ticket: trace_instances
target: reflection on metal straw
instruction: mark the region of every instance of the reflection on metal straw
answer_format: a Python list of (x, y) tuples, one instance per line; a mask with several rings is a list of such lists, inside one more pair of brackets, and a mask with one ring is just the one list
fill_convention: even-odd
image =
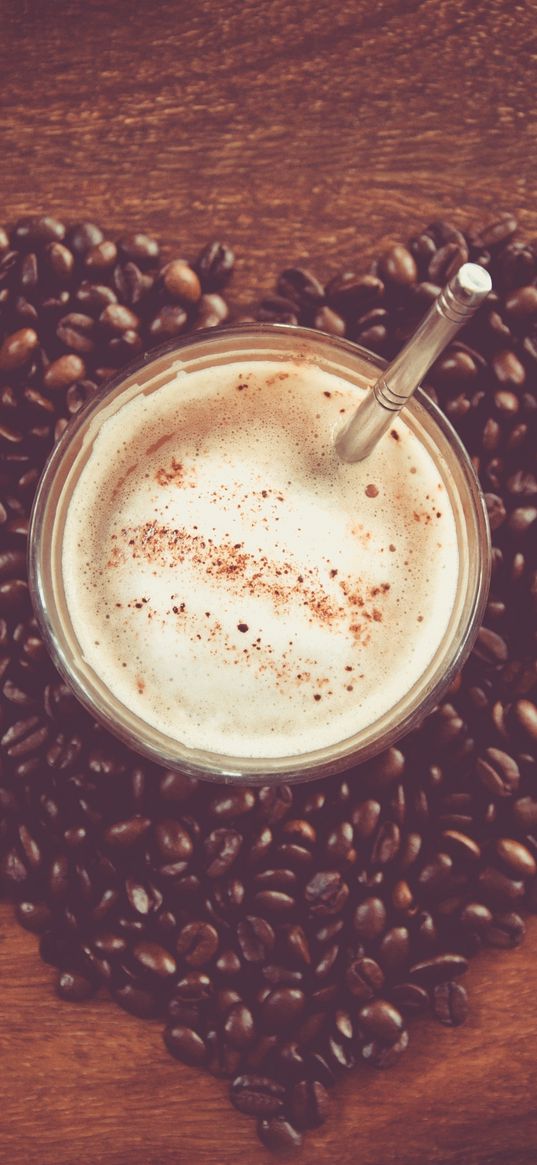
[(351, 418), (336, 438), (336, 450), (343, 461), (352, 462), (363, 460), (371, 453), (376, 444), (393, 422), (394, 417), (411, 397), (422, 378), (441, 352), (462, 326), (475, 312), (492, 288), (490, 274), (477, 264), (465, 263), (439, 295), (407, 344), (379, 378)]

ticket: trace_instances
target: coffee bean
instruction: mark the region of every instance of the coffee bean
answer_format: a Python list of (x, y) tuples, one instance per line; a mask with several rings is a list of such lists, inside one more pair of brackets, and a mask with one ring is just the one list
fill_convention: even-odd
[(525, 924), (523, 920), (517, 913), (511, 912), (498, 913), (493, 916), (491, 923), (486, 932), (486, 943), (491, 946), (505, 949), (517, 947), (522, 941), (525, 934)]
[(398, 1061), (402, 1053), (407, 1050), (409, 1039), (407, 1030), (403, 1030), (397, 1041), (388, 1045), (378, 1040), (374, 1040), (364, 1045), (362, 1049), (362, 1057), (370, 1066), (380, 1069), (386, 1069), (395, 1065)]
[(345, 972), (345, 983), (349, 991), (358, 1002), (364, 1002), (381, 992), (384, 982), (384, 975), (382, 969), (375, 960), (364, 956), (360, 956), (349, 963)]
[(258, 1121), (257, 1130), (259, 1138), (268, 1149), (276, 1153), (288, 1153), (300, 1148), (303, 1140), (300, 1132), (283, 1117), (278, 1116), (263, 1118)]
[(248, 963), (257, 963), (265, 961), (272, 951), (275, 941), (275, 936), (271, 925), (264, 919), (250, 915), (239, 922), (237, 929), (237, 937), (243, 956)]
[(205, 1063), (207, 1056), (207, 1048), (201, 1036), (194, 1030), (182, 1025), (177, 1024), (166, 1027), (164, 1031), (164, 1042), (171, 1055), (185, 1063), (194, 1066), (200, 1066)]
[(378, 937), (385, 929), (387, 917), (386, 907), (380, 897), (366, 897), (355, 909), (353, 917), (353, 930), (359, 940), (366, 942)]
[(408, 964), (409, 946), (409, 933), (407, 927), (392, 927), (385, 932), (378, 948), (378, 960), (385, 974), (391, 977), (402, 974)]
[(476, 774), (483, 785), (493, 796), (510, 796), (517, 791), (520, 780), (520, 772), (516, 761), (508, 754), (496, 748), (488, 748), (482, 756), (476, 761)]
[(95, 324), (92, 317), (84, 313), (70, 312), (61, 318), (56, 329), (56, 334), (58, 338), (67, 349), (80, 356), (86, 356), (93, 352), (95, 345), (94, 336)]
[(501, 838), (496, 841), (495, 850), (502, 867), (510, 877), (523, 879), (532, 877), (537, 871), (537, 863), (532, 853), (521, 843), (515, 840), (507, 838)]
[(468, 261), (468, 251), (465, 243), (447, 242), (435, 252), (429, 263), (428, 272), (429, 279), (435, 284), (442, 286), (452, 279), (461, 266)]
[(338, 871), (320, 871), (309, 880), (305, 888), (305, 900), (311, 914), (316, 915), (330, 915), (339, 913), (344, 907), (349, 895), (349, 888)]
[(199, 277), (203, 290), (211, 292), (221, 289), (228, 282), (233, 270), (235, 259), (234, 251), (225, 243), (214, 241), (205, 246), (199, 253), (193, 265)]
[(162, 273), (163, 286), (166, 294), (186, 308), (198, 302), (202, 293), (201, 285), (197, 274), (184, 260), (174, 260), (163, 268)]
[(168, 950), (156, 943), (146, 941), (136, 944), (133, 950), (133, 957), (136, 964), (144, 971), (161, 980), (165, 980), (174, 975), (177, 968), (176, 961)]
[(58, 978), (56, 986), (57, 994), (62, 998), (70, 1002), (83, 1002), (90, 998), (95, 992), (95, 984), (90, 980), (81, 975), (71, 971), (62, 971)]
[(517, 221), (514, 215), (507, 213), (496, 220), (492, 222), (482, 229), (480, 233), (481, 240), (484, 246), (490, 248), (494, 248), (510, 239), (516, 231), (517, 227)]
[(245, 1074), (236, 1077), (232, 1083), (230, 1093), (231, 1101), (238, 1110), (248, 1115), (257, 1116), (275, 1116), (282, 1113), (284, 1106), (285, 1090), (283, 1086), (272, 1078), (260, 1075), (250, 1074)]
[(222, 828), (212, 831), (206, 839), (204, 844), (207, 861), (206, 872), (210, 878), (219, 877), (228, 872), (238, 855), (243, 841), (242, 835), (235, 830)]
[(523, 897), (524, 893), (524, 881), (510, 877), (494, 867), (487, 866), (479, 873), (477, 881), (480, 893), (484, 896), (486, 902), (489, 902), (496, 906), (509, 906)]
[(176, 944), (176, 951), (179, 958), (190, 966), (196, 968), (207, 965), (218, 951), (219, 939), (218, 931), (210, 924), (203, 921), (187, 923), (179, 933)]
[(85, 365), (82, 359), (73, 353), (59, 357), (49, 365), (44, 374), (43, 381), (45, 388), (52, 392), (60, 391), (68, 388), (77, 381), (84, 379), (86, 371)]
[(384, 290), (382, 280), (373, 275), (358, 276), (349, 272), (344, 272), (330, 280), (326, 288), (326, 292), (328, 303), (331, 308), (345, 317), (362, 315), (381, 300)]
[(276, 1032), (288, 1029), (300, 1016), (304, 1008), (305, 1000), (303, 992), (297, 988), (283, 986), (275, 988), (266, 996), (261, 1009), (261, 1016), (263, 1025), (267, 1031)]
[(141, 232), (133, 232), (122, 235), (116, 243), (120, 254), (124, 260), (134, 262), (144, 270), (157, 262), (159, 257), (159, 246), (156, 240)]
[(62, 241), (65, 236), (65, 227), (63, 223), (50, 215), (26, 216), (17, 220), (12, 236), (12, 241), (14, 245), (25, 249), (38, 248), (55, 241)]
[(0, 349), (0, 372), (6, 373), (15, 372), (27, 365), (34, 355), (39, 343), (38, 335), (33, 328), (24, 327), (5, 337)]
[(390, 992), (390, 1000), (402, 1014), (409, 1016), (424, 1013), (429, 1005), (429, 997), (425, 988), (413, 982), (405, 982), (393, 987)]
[(384, 254), (379, 264), (379, 274), (384, 281), (390, 284), (405, 287), (416, 282), (418, 273), (415, 259), (409, 250), (400, 244), (396, 244)]
[(193, 851), (192, 841), (186, 829), (180, 822), (173, 819), (167, 819), (159, 822), (155, 829), (155, 843), (161, 859), (166, 863), (187, 863), (191, 856)]
[(52, 918), (52, 914), (48, 905), (43, 902), (25, 901), (17, 902), (16, 911), (16, 917), (20, 924), (26, 929), (36, 934), (41, 934), (51, 926)]
[(464, 986), (454, 981), (447, 980), (436, 985), (433, 990), (432, 999), (432, 1005), (433, 1013), (440, 1022), (448, 1026), (458, 1026), (465, 1022), (468, 1014), (468, 997)]
[(457, 977), (465, 973), (468, 967), (467, 959), (458, 954), (445, 953), (412, 965), (409, 969), (409, 980), (425, 987), (430, 987)]
[(160, 1009), (156, 997), (149, 991), (141, 988), (132, 983), (128, 983), (123, 986), (116, 988), (112, 992), (114, 1000), (125, 1010), (141, 1018), (153, 1018), (158, 1014)]
[(345, 335), (345, 322), (342, 316), (325, 304), (317, 309), (313, 321), (313, 326), (318, 330), (326, 332), (331, 335), (340, 337)]
[(104, 838), (108, 845), (114, 848), (125, 849), (129, 849), (134, 846), (144, 838), (151, 826), (151, 819), (141, 816), (135, 816), (126, 820), (116, 822), (109, 826), (105, 831)]
[(300, 307), (315, 307), (323, 302), (325, 294), (324, 287), (311, 271), (301, 268), (288, 268), (280, 273), (277, 285), (278, 294), (294, 302)]
[(292, 1119), (297, 1128), (302, 1129), (317, 1127), (324, 1123), (328, 1114), (328, 1094), (323, 1084), (317, 1080), (303, 1079), (294, 1085), (291, 1092), (290, 1105)]
[(358, 1023), (366, 1038), (390, 1045), (397, 1041), (404, 1027), (404, 1022), (401, 1014), (394, 1005), (383, 999), (379, 999), (366, 1003), (358, 1013)]

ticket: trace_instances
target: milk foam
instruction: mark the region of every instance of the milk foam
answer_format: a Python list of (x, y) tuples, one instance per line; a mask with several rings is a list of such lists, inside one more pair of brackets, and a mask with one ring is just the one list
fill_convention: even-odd
[(360, 401), (362, 391), (309, 362), (245, 361), (178, 374), (151, 395), (139, 395), (104, 422), (70, 500), (65, 529), (62, 564), (67, 605), (83, 655), (116, 697), (144, 720), (189, 747), (244, 757), (292, 756), (327, 746), (350, 736), (391, 709), (422, 675), (446, 631), (456, 592), (458, 556), (455, 520), (442, 479), (429, 454), (400, 417), (366, 462), (350, 465), (341, 462), (334, 451), (333, 434)]

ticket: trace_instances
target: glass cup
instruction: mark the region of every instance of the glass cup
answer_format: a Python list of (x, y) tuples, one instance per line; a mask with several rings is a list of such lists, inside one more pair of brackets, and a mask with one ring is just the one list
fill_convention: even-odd
[(62, 538), (72, 486), (88, 457), (100, 424), (119, 407), (139, 393), (151, 394), (180, 369), (196, 370), (247, 358), (248, 362), (290, 359), (299, 351), (325, 370), (364, 388), (373, 383), (386, 365), (383, 360), (357, 345), (321, 333), (286, 325), (256, 324), (211, 331), (169, 343), (120, 373), (71, 422), (52, 453), (38, 487), (32, 515), (29, 545), (29, 582), (35, 609), (46, 644), (58, 671), (95, 718), (131, 748), (168, 768), (213, 781), (258, 784), (303, 781), (333, 774), (370, 759), (416, 727), (436, 704), (469, 654), (482, 619), (490, 576), (490, 540), (485, 504), (469, 458), (450, 422), (420, 389), (405, 408), (405, 422), (431, 454), (440, 473), (454, 513), (458, 539), (459, 571), (455, 599), (449, 625), (432, 659), (419, 679), (391, 709), (355, 734), (326, 747), (298, 755), (277, 757), (237, 757), (185, 747), (182, 743), (145, 722), (107, 688), (82, 654), (67, 606), (62, 573)]

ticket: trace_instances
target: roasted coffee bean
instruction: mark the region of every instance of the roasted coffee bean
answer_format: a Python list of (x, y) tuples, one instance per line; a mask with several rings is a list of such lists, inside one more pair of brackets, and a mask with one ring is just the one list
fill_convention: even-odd
[(73, 353), (60, 357), (51, 363), (46, 370), (43, 377), (43, 384), (48, 391), (54, 392), (63, 390), (68, 388), (76, 382), (84, 379), (86, 372), (86, 367), (82, 359), (77, 355)]
[(525, 934), (525, 922), (515, 911), (505, 913), (498, 913), (494, 915), (486, 931), (485, 940), (489, 946), (508, 949), (517, 947), (522, 941)]
[(117, 245), (119, 252), (123, 259), (137, 263), (144, 270), (157, 262), (159, 257), (159, 246), (156, 240), (141, 232), (134, 232), (125, 234), (119, 238)]
[(391, 1044), (386, 1044), (379, 1040), (374, 1040), (365, 1044), (362, 1048), (362, 1057), (370, 1066), (380, 1069), (386, 1069), (395, 1065), (398, 1061), (402, 1053), (407, 1050), (409, 1039), (407, 1030), (403, 1030), (398, 1040)]
[(209, 805), (209, 811), (211, 815), (222, 821), (228, 821), (243, 816), (251, 811), (254, 807), (256, 803), (255, 795), (250, 789), (239, 789), (222, 792), (213, 797)]
[(16, 917), (20, 924), (26, 929), (36, 934), (41, 934), (46, 930), (50, 928), (52, 921), (52, 913), (49, 906), (46, 903), (37, 901), (22, 901), (17, 903), (16, 910)]
[(193, 853), (193, 846), (191, 838), (187, 830), (180, 822), (173, 819), (167, 819), (158, 823), (155, 829), (155, 843), (161, 859), (166, 863), (187, 863)]
[(520, 842), (507, 838), (499, 838), (495, 846), (495, 852), (503, 868), (511, 877), (524, 879), (532, 877), (537, 871), (537, 863), (532, 853)]
[(212, 959), (218, 950), (219, 940), (218, 931), (210, 924), (203, 921), (187, 923), (179, 933), (176, 944), (176, 951), (179, 958), (190, 966), (196, 968), (207, 965)]
[(315, 307), (324, 301), (325, 292), (323, 286), (311, 271), (300, 268), (287, 268), (280, 274), (277, 285), (278, 294), (294, 302), (300, 307)]
[(392, 285), (405, 287), (416, 282), (418, 274), (415, 260), (411, 252), (405, 247), (400, 244), (396, 244), (382, 256), (379, 265), (379, 274), (384, 281)]
[(179, 302), (186, 308), (197, 303), (201, 296), (202, 292), (200, 281), (195, 271), (184, 260), (173, 260), (164, 267), (161, 274), (164, 290), (170, 298)]
[(343, 272), (331, 280), (325, 289), (329, 306), (344, 317), (357, 317), (362, 315), (381, 300), (384, 290), (384, 286), (380, 278), (372, 275), (357, 276), (349, 272)]
[(24, 327), (6, 336), (0, 348), (0, 372), (5, 373), (17, 372), (27, 366), (34, 356), (39, 344), (39, 339), (35, 330), (30, 327)]
[(291, 1090), (290, 1105), (292, 1119), (297, 1128), (302, 1129), (317, 1127), (324, 1123), (328, 1114), (328, 1096), (325, 1086), (318, 1080), (304, 1079), (296, 1083)]
[(175, 1024), (164, 1029), (164, 1040), (167, 1050), (176, 1058), (187, 1064), (194, 1066), (200, 1066), (205, 1063), (207, 1056), (207, 1048), (201, 1036), (194, 1030), (183, 1025)]
[(390, 1000), (402, 1014), (410, 1016), (423, 1013), (427, 1010), (429, 1003), (429, 998), (426, 989), (413, 982), (406, 982), (393, 986), (389, 994)]
[(384, 982), (384, 974), (381, 968), (375, 960), (361, 955), (348, 964), (345, 973), (345, 983), (349, 991), (357, 1001), (364, 1002), (381, 992)]
[(457, 954), (445, 953), (412, 965), (409, 969), (408, 974), (410, 980), (425, 987), (430, 987), (457, 977), (466, 972), (468, 965), (467, 959)]
[(141, 988), (132, 983), (128, 983), (123, 986), (114, 989), (112, 993), (114, 1000), (125, 1010), (141, 1018), (152, 1018), (159, 1014), (161, 1009), (156, 997), (152, 992)]
[(205, 246), (199, 253), (193, 265), (199, 277), (203, 290), (211, 292), (221, 289), (228, 282), (233, 270), (235, 259), (234, 251), (225, 243), (214, 241)]
[(338, 871), (320, 871), (309, 880), (305, 888), (305, 900), (310, 913), (318, 916), (338, 914), (344, 907), (349, 895), (349, 888)]
[(66, 233), (64, 223), (50, 215), (26, 216), (17, 220), (12, 236), (12, 243), (17, 247), (24, 249), (40, 248), (51, 242), (62, 241)]
[(175, 975), (177, 968), (176, 961), (172, 954), (159, 944), (147, 941), (143, 941), (135, 945), (133, 949), (133, 957), (136, 964), (145, 972), (161, 980), (166, 980)]
[(60, 973), (56, 985), (57, 994), (62, 998), (70, 1002), (83, 1002), (90, 998), (95, 992), (96, 988), (94, 982), (75, 972), (66, 970)]
[(92, 353), (95, 347), (94, 333), (95, 329), (95, 322), (91, 316), (78, 312), (71, 312), (61, 318), (56, 329), (56, 336), (66, 348), (79, 356), (84, 357)]
[(184, 308), (178, 305), (164, 305), (153, 318), (149, 325), (149, 334), (151, 339), (155, 342), (163, 341), (167, 339), (171, 339), (180, 334), (185, 330), (188, 320), (187, 314)]
[(299, 1131), (283, 1117), (278, 1116), (263, 1118), (258, 1121), (257, 1130), (259, 1138), (265, 1147), (276, 1153), (288, 1153), (300, 1148), (302, 1144), (302, 1137)]
[(84, 266), (91, 276), (99, 278), (100, 275), (112, 269), (117, 258), (118, 260), (118, 249), (115, 244), (111, 239), (104, 239), (100, 242), (97, 242), (95, 246), (86, 251), (84, 258)]
[(267, 1031), (272, 1032), (284, 1031), (297, 1021), (302, 1013), (305, 1003), (305, 995), (300, 989), (287, 986), (274, 988), (265, 998), (261, 1008), (261, 1016), (263, 1025)]
[(106, 829), (104, 836), (105, 840), (109, 846), (115, 849), (129, 849), (139, 843), (146, 835), (152, 824), (150, 819), (142, 816), (134, 816), (128, 819), (115, 822)]
[(357, 839), (366, 840), (371, 837), (374, 832), (380, 817), (381, 810), (381, 806), (379, 802), (371, 799), (360, 803), (352, 810), (351, 819)]
[(386, 926), (387, 912), (383, 899), (373, 896), (365, 898), (356, 908), (353, 917), (353, 930), (359, 941), (368, 942), (382, 934)]
[(454, 981), (447, 980), (436, 985), (433, 990), (432, 997), (432, 1005), (433, 1013), (440, 1022), (448, 1026), (458, 1026), (465, 1022), (468, 1014), (468, 997), (464, 986)]
[(235, 830), (222, 828), (212, 831), (205, 840), (204, 846), (207, 860), (206, 872), (209, 878), (220, 877), (229, 871), (238, 856), (243, 840), (242, 835)]
[(410, 946), (408, 929), (404, 927), (393, 927), (385, 932), (378, 947), (378, 960), (385, 974), (391, 978), (401, 974), (407, 966)]
[(331, 335), (340, 337), (345, 335), (345, 322), (342, 316), (325, 304), (317, 309), (313, 321), (313, 326), (318, 330), (326, 332)]
[(477, 885), (486, 902), (499, 907), (508, 907), (523, 897), (525, 888), (523, 880), (511, 878), (500, 870), (488, 865), (478, 874)]
[(429, 279), (435, 284), (442, 286), (452, 279), (458, 270), (468, 259), (468, 251), (465, 243), (447, 242), (435, 252), (429, 263), (428, 272)]
[(397, 1041), (404, 1027), (403, 1017), (394, 1005), (383, 998), (366, 1003), (358, 1012), (358, 1025), (366, 1038), (390, 1045)]
[(275, 935), (271, 925), (264, 919), (250, 915), (239, 922), (237, 929), (237, 937), (243, 956), (248, 963), (256, 963), (265, 961), (272, 951), (275, 943)]
[(238, 1110), (248, 1115), (269, 1117), (282, 1113), (284, 1107), (285, 1091), (284, 1087), (274, 1079), (265, 1076), (252, 1074), (245, 1074), (236, 1077), (232, 1083), (230, 1093), (231, 1101)]

